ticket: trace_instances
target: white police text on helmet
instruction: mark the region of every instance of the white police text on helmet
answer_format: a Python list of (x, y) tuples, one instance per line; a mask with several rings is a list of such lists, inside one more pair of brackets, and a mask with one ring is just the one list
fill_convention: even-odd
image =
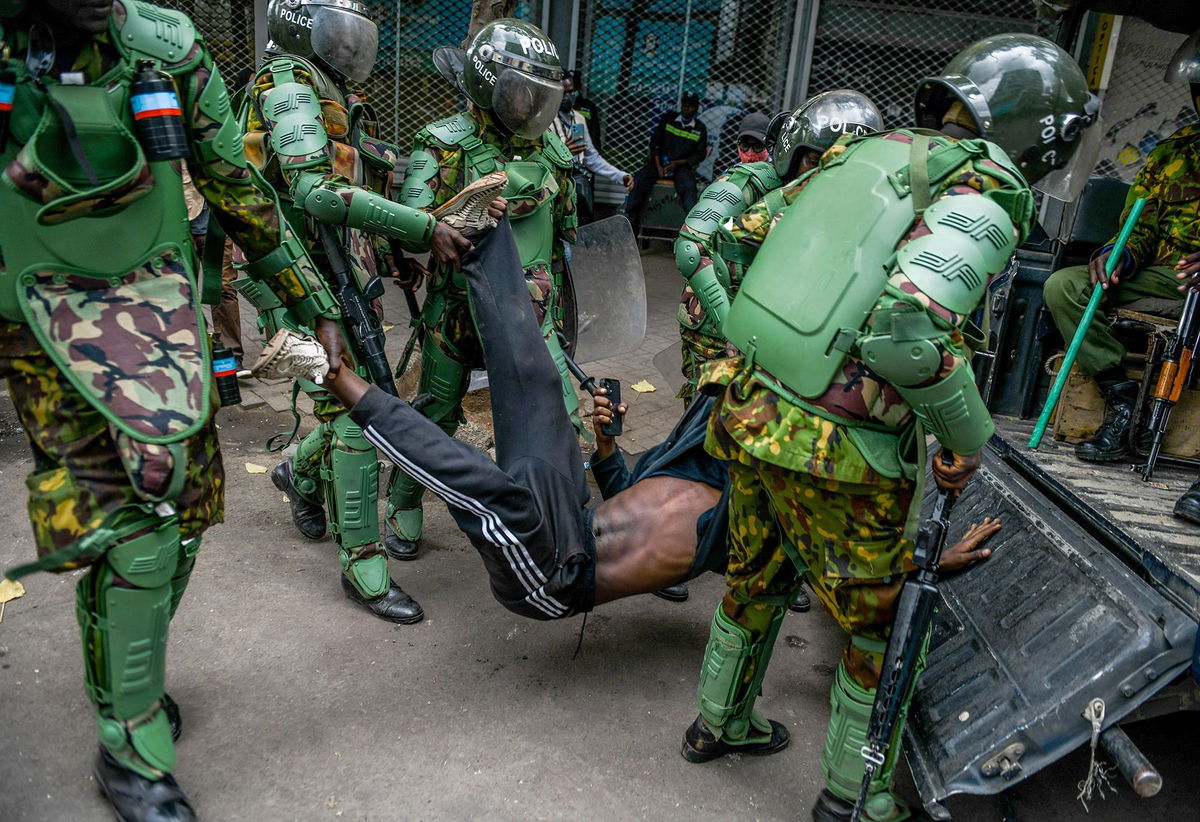
[(818, 132), (828, 130), (838, 134), (860, 136), (868, 133), (872, 130), (865, 125), (842, 120), (833, 116), (823, 114), (811, 115), (812, 121)]
[(309, 29), (313, 29), (313, 18), (306, 14), (302, 14), (284, 7), (279, 13), (283, 19), (293, 24)]
[(559, 55), (555, 45), (551, 41), (536, 37), (531, 37), (519, 32), (515, 32), (518, 43), (523, 51), (527, 56), (534, 55), (551, 57), (558, 59)]

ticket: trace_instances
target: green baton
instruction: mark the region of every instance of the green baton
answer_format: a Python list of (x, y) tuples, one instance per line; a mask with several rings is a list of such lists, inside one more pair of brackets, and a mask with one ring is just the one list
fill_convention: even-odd
[[(1047, 426), (1080, 348), (1084, 337), (1099, 307), (1104, 290), (1099, 282), (1094, 287), (1087, 306), (1078, 325), (1027, 446), (1032, 449), (1038, 448), (1043, 437)], [(1133, 204), (1129, 214), (1106, 260), (1104, 274), (1104, 282), (1108, 281), (1120, 260), (1128, 240), (1145, 206), (1146, 199), (1140, 197)]]

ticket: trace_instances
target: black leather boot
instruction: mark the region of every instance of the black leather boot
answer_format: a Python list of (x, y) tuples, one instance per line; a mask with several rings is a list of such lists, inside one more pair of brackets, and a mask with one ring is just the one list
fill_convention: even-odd
[(341, 577), (342, 586), (348, 598), (362, 605), (383, 620), (399, 624), (412, 624), (421, 621), (424, 615), (421, 606), (392, 581), (388, 591), (375, 599), (366, 599), (343, 573)]
[(812, 809), (812, 819), (816, 822), (849, 822), (854, 806), (835, 796), (827, 789), (823, 789)]
[(391, 526), (387, 524), (383, 540), (383, 546), (387, 554), (394, 559), (405, 561), (414, 560), (419, 556), (419, 541), (407, 540), (395, 534)]
[(1173, 511), (1174, 516), (1192, 523), (1200, 524), (1200, 479), (1197, 479), (1185, 493), (1175, 503)]
[(653, 592), (655, 596), (673, 602), (683, 602), (688, 600), (689, 596), (689, 592), (686, 583), (681, 583), (666, 587)]
[(1137, 398), (1138, 384), (1131, 379), (1100, 386), (1106, 402), (1106, 410), (1103, 422), (1092, 439), (1078, 443), (1075, 447), (1075, 454), (1081, 460), (1091, 462), (1113, 462), (1130, 458), (1129, 434), (1134, 407)]
[(123, 822), (192, 822), (198, 818), (186, 796), (170, 773), (159, 780), (152, 781), (126, 768), (114, 759), (102, 746), (92, 771), (99, 787), (111, 804), (117, 818)]
[(271, 479), (276, 488), (288, 495), (293, 523), (299, 532), (308, 539), (321, 539), (326, 533), (326, 515), (322, 506), (309, 502), (299, 495), (294, 486), (294, 471), (290, 458), (277, 465), (271, 473)]
[(763, 742), (744, 744), (732, 744), (716, 738), (709, 729), (702, 717), (698, 716), (685, 733), (680, 754), (689, 762), (698, 763), (706, 762), (727, 754), (734, 753), (753, 755), (771, 755), (786, 748), (790, 741), (790, 734), (782, 724), (768, 719), (772, 729), (771, 738)]

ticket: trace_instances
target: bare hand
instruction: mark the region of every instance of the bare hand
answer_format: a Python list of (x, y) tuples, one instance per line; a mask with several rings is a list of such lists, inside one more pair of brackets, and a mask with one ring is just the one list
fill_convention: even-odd
[[(933, 455), (932, 464), (932, 471), (935, 482), (940, 489), (953, 492), (957, 495), (964, 490), (982, 461), (982, 453), (967, 456), (941, 449)], [(943, 453), (952, 456), (952, 461), (948, 464), (943, 458)]]
[[(603, 432), (602, 427), (614, 421), (614, 411), (611, 401), (606, 397), (607, 389), (600, 388), (593, 396), (593, 414), (592, 421), (596, 442), (597, 455), (599, 459), (604, 459), (612, 455), (616, 450), (616, 438)], [(627, 410), (627, 406), (624, 402), (616, 407), (615, 412), (623, 417)]]
[(403, 270), (392, 270), (392, 276), (398, 285), (405, 290), (416, 291), (421, 285), (425, 278), (429, 275), (429, 271), (416, 259), (406, 257), (403, 261)]
[(573, 155), (580, 155), (584, 153), (585, 149), (585, 142), (583, 138), (579, 137), (571, 137), (566, 140), (566, 146)]
[(1178, 286), (1179, 291), (1195, 291), (1200, 290), (1200, 250), (1182, 257), (1174, 266), (1177, 278), (1185, 281)]
[(489, 205), (487, 210), (490, 217), (494, 220), (498, 221), (506, 214), (508, 202), (504, 197), (496, 197)]
[(342, 364), (346, 348), (345, 341), (339, 323), (335, 320), (329, 318), (321, 317), (316, 320), (315, 329), (316, 337), (325, 350), (330, 364), (328, 376), (332, 378), (336, 376)]
[(627, 173), (622, 176), (622, 184), (627, 192), (632, 190), (634, 182), (633, 176)]
[(1108, 251), (1098, 255), (1089, 262), (1089, 279), (1092, 284), (1102, 283), (1102, 287), (1106, 290), (1111, 286), (1118, 284), (1119, 280), (1119, 276), (1123, 270), (1123, 261), (1119, 261), (1116, 265), (1111, 276), (1106, 282), (1104, 278), (1104, 274), (1106, 262), (1112, 251)]
[(473, 248), (473, 244), (458, 231), (441, 223), (436, 223), (430, 246), (430, 252), (435, 261), (453, 266), (456, 270), (461, 268), (461, 260), (460, 255), (469, 251)]
[(943, 550), (940, 560), (940, 569), (943, 574), (952, 574), (966, 569), (990, 557), (992, 552), (990, 548), (979, 548), (980, 545), (1001, 529), (1002, 523), (998, 518), (986, 517), (982, 523), (974, 523), (956, 544)]

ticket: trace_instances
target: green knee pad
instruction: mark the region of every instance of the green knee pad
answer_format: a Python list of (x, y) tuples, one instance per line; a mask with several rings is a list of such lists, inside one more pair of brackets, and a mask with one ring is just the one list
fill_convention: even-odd
[(423, 515), (420, 504), (424, 488), (406, 473), (398, 468), (394, 468), (389, 479), (387, 495), (386, 517), (394, 533), (402, 539), (417, 542), (423, 534)]
[(322, 468), (321, 475), (328, 504), (329, 526), (337, 543), (344, 548), (351, 549), (379, 541), (380, 537), (378, 514), (378, 459), (374, 448), (365, 438), (360, 427), (352, 421), (346, 412), (334, 418), (330, 424), (333, 435), (326, 464)]
[[(843, 663), (837, 669), (830, 695), (831, 712), (825, 745), (821, 758), (821, 765), (827, 787), (835, 796), (852, 803), (856, 801), (865, 772), (862, 749), (865, 745), (876, 689), (864, 689), (849, 676)], [(892, 775), (899, 749), (898, 741), (903, 725), (902, 720), (897, 725), (884, 765), (876, 771), (862, 818), (868, 822), (898, 822), (911, 816), (908, 806), (891, 790)]]
[(85, 688), (98, 711), (98, 729), (101, 743), (121, 764), (153, 780), (174, 767), (174, 750), (167, 719), (161, 703), (165, 670), (167, 631), (173, 609), (172, 588), (183, 551), (180, 542), (178, 517), (158, 518), (146, 514), (146, 526), (152, 529), (140, 536), (121, 541), (106, 551), (104, 562), (95, 564), (77, 585), (77, 615), (80, 626), (84, 657)]
[(579, 411), (580, 406), (574, 383), (566, 364), (566, 358), (556, 333), (551, 332), (550, 336), (546, 338), (546, 344), (560, 375), (564, 406), (571, 420), (577, 431), (583, 432), (584, 428)]
[(329, 447), (329, 443), (333, 434), (330, 422), (324, 422), (319, 424), (306, 436), (300, 442), (292, 459), (294, 477), (293, 486), (299, 496), (311, 504), (324, 505), (324, 497), (320, 471), (325, 452)]
[(170, 617), (174, 616), (185, 592), (195, 564), (195, 559), (200, 548), (201, 538), (197, 536), (181, 543), (176, 568), (171, 580), (171, 598)]
[(460, 420), (461, 401), (467, 390), (470, 378), (470, 371), (464, 364), (452, 358), (443, 350), (427, 340), (422, 349), (422, 368), (418, 390), (420, 394), (428, 394), (433, 400), (422, 408), (422, 413), (452, 435)]
[(362, 596), (368, 599), (374, 599), (386, 593), (391, 587), (386, 554), (376, 554), (370, 557), (354, 559), (345, 548), (339, 550), (339, 560), (343, 573), (351, 582)]
[[(705, 650), (697, 696), (701, 715), (715, 736), (731, 743), (760, 741), (763, 735), (770, 736), (771, 725), (754, 707), (786, 609), (778, 606), (765, 636), (758, 642), (753, 642), (750, 632), (728, 618), (719, 604), (711, 625), (709, 641)], [(755, 674), (750, 682), (744, 682), (745, 673), (751, 662), (756, 663)]]

